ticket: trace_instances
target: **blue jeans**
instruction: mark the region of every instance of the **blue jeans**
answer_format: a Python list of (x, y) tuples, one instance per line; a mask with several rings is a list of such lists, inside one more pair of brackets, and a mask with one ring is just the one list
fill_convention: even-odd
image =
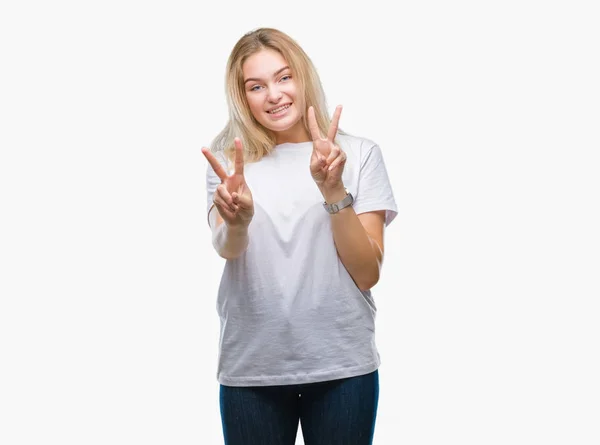
[(235, 387), (220, 385), (220, 408), (225, 445), (295, 445), (299, 421), (305, 445), (372, 445), (379, 393), (378, 370), (365, 375), (330, 381), (309, 384), (253, 387)]

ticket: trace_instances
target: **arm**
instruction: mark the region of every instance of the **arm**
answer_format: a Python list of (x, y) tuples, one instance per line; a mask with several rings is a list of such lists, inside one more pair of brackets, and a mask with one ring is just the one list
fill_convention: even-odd
[(212, 230), (212, 242), (218, 254), (225, 259), (233, 259), (239, 257), (246, 249), (248, 245), (248, 228), (254, 213), (254, 206), (251, 192), (245, 181), (244, 170), (243, 147), (239, 138), (235, 138), (235, 169), (233, 175), (228, 175), (223, 167), (209, 149), (203, 148), (202, 150), (216, 176), (220, 179), (221, 183), (217, 185), (212, 198), (213, 203), (208, 212), (209, 224)]
[[(357, 215), (353, 207), (346, 207), (331, 215), (331, 228), (337, 251), (340, 259), (358, 287), (363, 291), (369, 290), (378, 282), (383, 259), (384, 245), (383, 240), (386, 212), (382, 210), (365, 212)], [(313, 150), (310, 163), (311, 174), (326, 202), (331, 203), (339, 201), (344, 198), (346, 193), (342, 180), (342, 174), (347, 157), (345, 152), (334, 142), (342, 107), (338, 106), (335, 112), (326, 137), (322, 136), (315, 117), (314, 107), (308, 107), (308, 120), (309, 128), (313, 141)]]
[(212, 243), (216, 251), (222, 258), (229, 259), (233, 259), (239, 257), (247, 248), (249, 239), (248, 234), (248, 226), (242, 225), (227, 225), (217, 211), (213, 211), (216, 207), (213, 205), (209, 212), (209, 223), (212, 230)]
[[(376, 285), (379, 279), (383, 258), (384, 245), (383, 241), (384, 235), (385, 211), (368, 212), (357, 215), (350, 205), (331, 216), (331, 226), (336, 247), (340, 259), (360, 290), (365, 291)], [(330, 191), (321, 190), (326, 202), (337, 202), (345, 196), (344, 188)]]

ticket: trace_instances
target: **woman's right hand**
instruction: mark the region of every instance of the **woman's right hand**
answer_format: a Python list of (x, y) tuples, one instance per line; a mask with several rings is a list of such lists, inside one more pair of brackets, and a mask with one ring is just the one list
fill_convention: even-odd
[(217, 188), (213, 197), (213, 201), (223, 221), (229, 226), (236, 226), (247, 227), (250, 223), (254, 214), (254, 207), (252, 195), (250, 190), (246, 183), (243, 171), (244, 169), (243, 147), (240, 139), (236, 137), (234, 141), (235, 147), (235, 166), (234, 173), (229, 177), (224, 169), (208, 148), (203, 147), (202, 151), (217, 176), (221, 179), (221, 183)]

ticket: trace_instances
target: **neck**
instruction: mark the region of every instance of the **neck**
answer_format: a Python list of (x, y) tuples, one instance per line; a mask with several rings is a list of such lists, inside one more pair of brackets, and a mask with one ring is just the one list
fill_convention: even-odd
[(296, 143), (307, 142), (312, 141), (307, 131), (302, 124), (301, 120), (293, 127), (287, 130), (280, 132), (275, 133), (276, 143), (277, 145), (285, 143)]

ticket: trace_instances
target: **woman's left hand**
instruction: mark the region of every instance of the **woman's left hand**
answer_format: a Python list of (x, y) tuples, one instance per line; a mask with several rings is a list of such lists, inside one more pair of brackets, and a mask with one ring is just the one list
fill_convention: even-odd
[(342, 109), (340, 104), (336, 109), (326, 138), (322, 137), (315, 116), (314, 109), (311, 105), (308, 110), (308, 122), (311, 135), (313, 142), (313, 150), (310, 162), (310, 171), (313, 178), (317, 185), (321, 189), (332, 189), (339, 188), (342, 184), (342, 174), (347, 157), (344, 151), (334, 142), (338, 129), (338, 124)]

